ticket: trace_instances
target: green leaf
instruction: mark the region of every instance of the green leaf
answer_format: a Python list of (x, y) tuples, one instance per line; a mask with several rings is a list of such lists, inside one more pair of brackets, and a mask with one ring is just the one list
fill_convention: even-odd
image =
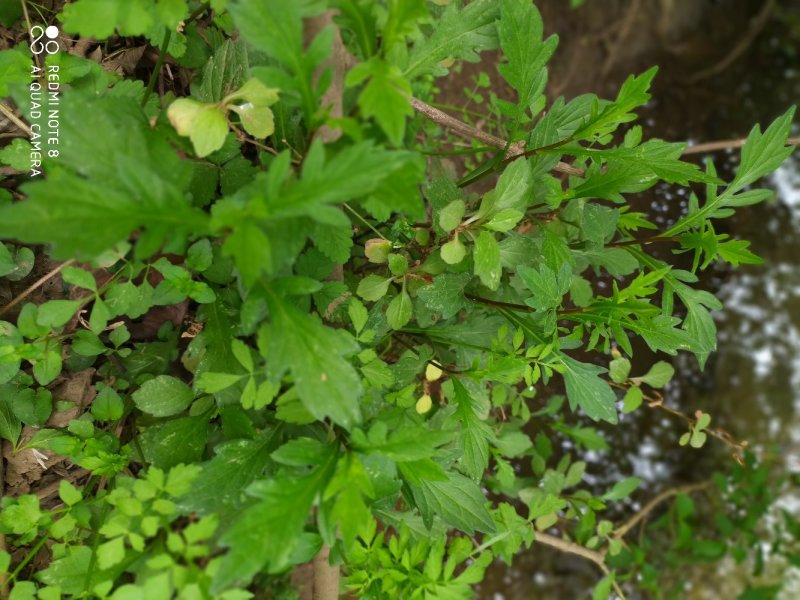
[(478, 484), (457, 473), (447, 472), (447, 479), (443, 481), (420, 480), (417, 485), (411, 485), (413, 496), (427, 526), (430, 527), (434, 515), (439, 517), (448, 525), (472, 536), (476, 530), (491, 534), (496, 529), (489, 513), (485, 508), (486, 500)]
[(347, 427), (360, 421), (359, 398), (362, 392), (360, 377), (355, 369), (344, 357), (358, 352), (358, 346), (350, 335), (344, 331), (331, 329), (325, 326), (314, 317), (304, 313), (294, 306), (271, 294), (267, 296), (272, 323), (263, 330), (269, 345), (266, 354), (268, 375), (273, 382), (279, 382), (284, 373), (290, 372), (297, 392), (305, 408), (317, 419), (329, 418)]
[(402, 328), (411, 320), (413, 313), (413, 308), (410, 296), (404, 289), (401, 293), (394, 297), (387, 308), (386, 313), (386, 317), (387, 321), (392, 328), (396, 330)]
[(124, 36), (137, 36), (147, 33), (155, 23), (153, 3), (146, 0), (132, 0), (128, 2), (107, 2), (103, 0), (80, 0), (65, 5), (61, 19), (65, 31), (72, 33), (79, 33), (83, 36), (105, 39), (111, 36), (115, 30)]
[(794, 146), (786, 146), (787, 139), (790, 133), (795, 107), (791, 107), (770, 125), (762, 135), (759, 125), (754, 126), (748, 136), (747, 141), (742, 149), (740, 162), (734, 179), (725, 194), (739, 190), (777, 169), (793, 151)]
[(589, 417), (595, 420), (604, 420), (613, 424), (617, 423), (616, 396), (609, 384), (598, 376), (607, 370), (594, 365), (579, 362), (563, 354), (561, 359), (565, 369), (563, 374), (570, 406), (573, 411), (578, 407), (582, 408)]
[(465, 212), (465, 204), (463, 200), (454, 200), (439, 211), (438, 221), (441, 228), (447, 232), (451, 231), (460, 225)]
[(39, 325), (49, 328), (59, 328), (66, 324), (72, 317), (78, 309), (81, 304), (81, 300), (50, 300), (40, 305), (39, 304), (36, 320)]
[(18, 171), (28, 171), (30, 168), (30, 159), (32, 148), (31, 143), (22, 138), (16, 138), (8, 145), (0, 151), (0, 164), (5, 164)]
[(542, 42), (543, 26), (539, 12), (533, 4), (516, 0), (503, 0), (498, 30), (501, 47), (508, 63), (498, 65), (498, 71), (518, 94), (517, 119), (521, 117), (525, 110), (530, 107), (541, 93), (547, 78), (547, 74), (544, 67), (554, 52), (558, 43), (558, 36), (552, 36)]
[(579, 129), (572, 134), (572, 139), (579, 140), (590, 139), (603, 136), (614, 132), (619, 125), (635, 119), (635, 115), (631, 111), (645, 104), (650, 98), (648, 90), (657, 71), (657, 67), (653, 67), (639, 76), (630, 75), (623, 84), (615, 101), (607, 104), (602, 109), (593, 108), (593, 115), (583, 123)]
[(433, 283), (418, 290), (417, 295), (429, 310), (441, 313), (442, 319), (448, 319), (457, 314), (459, 310), (468, 306), (468, 302), (464, 296), (464, 289), (473, 277), (468, 273), (450, 274), (446, 273), (433, 278)]
[(191, 487), (191, 491), (180, 498), (178, 504), (182, 510), (207, 515), (219, 511), (223, 508), (237, 508), (245, 502), (244, 489), (260, 476), (271, 461), (270, 454), (281, 440), (281, 428), (272, 428), (264, 431), (254, 440), (239, 439), (223, 443), (215, 448), (216, 454), (210, 461), (203, 463), (201, 474)]
[(184, 411), (193, 400), (194, 395), (190, 387), (182, 381), (174, 377), (166, 375), (161, 375), (147, 381), (137, 390), (133, 393), (132, 398), (137, 407), (144, 412), (157, 417), (166, 417), (175, 415)]
[(454, 3), (449, 4), (426, 39), (414, 44), (404, 69), (404, 74), (409, 81), (429, 73), (439, 76), (447, 74), (448, 70), (439, 63), (447, 59), (465, 60), (471, 62), (477, 62), (478, 58), (477, 52), (497, 48), (495, 21), (499, 8), (496, 0), (476, 0), (461, 9)]
[(545, 265), (541, 264), (538, 270), (524, 265), (518, 267), (517, 272), (528, 289), (533, 293), (533, 297), (526, 300), (526, 304), (541, 311), (545, 311), (559, 307), (565, 294), (569, 291), (571, 282), (571, 270), (568, 264), (563, 265), (557, 274)]
[(99, 421), (114, 421), (118, 420), (123, 416), (124, 410), (124, 402), (117, 392), (112, 388), (108, 387), (104, 387), (98, 394), (92, 402), (91, 410), (93, 417)]
[(643, 391), (637, 386), (632, 386), (627, 390), (623, 399), (623, 405), (622, 412), (626, 414), (635, 411), (643, 403)]
[(248, 492), (257, 498), (257, 502), (239, 514), (233, 523), (221, 537), (220, 544), (230, 547), (214, 579), (211, 590), (216, 593), (235, 584), (243, 586), (260, 570), (265, 568), (269, 572), (278, 572), (288, 566), (290, 557), (306, 522), (310, 508), (332, 475), (336, 462), (336, 453), (329, 445), (320, 459), (320, 465), (304, 476), (284, 476), (259, 481), (251, 485)]
[(663, 361), (658, 361), (653, 365), (644, 376), (634, 378), (634, 380), (645, 383), (654, 388), (661, 388), (672, 379), (675, 371), (671, 364)]
[(457, 436), (457, 445), (462, 452), (460, 462), (463, 471), (475, 481), (480, 481), (488, 466), (489, 460), (489, 443), (495, 439), (494, 433), (489, 425), (480, 418), (473, 406), (473, 402), (466, 389), (456, 376), (452, 380), (457, 403), (456, 416), (462, 424)]
[(97, 290), (97, 285), (93, 275), (85, 270), (69, 266), (62, 267), (61, 274), (64, 282), (88, 290), (96, 292)]
[(524, 213), (512, 208), (506, 208), (499, 211), (487, 222), (482, 225), (484, 228), (492, 231), (505, 232), (515, 227), (524, 216)]
[(411, 94), (411, 87), (399, 68), (375, 56), (368, 61), (357, 65), (347, 74), (346, 83), (349, 88), (370, 79), (358, 97), (358, 105), (364, 117), (374, 118), (386, 134), (392, 144), (397, 146), (401, 144), (405, 135), (406, 119), (414, 114), (408, 98)]
[(524, 213), (531, 199), (529, 196), (532, 183), (530, 162), (527, 158), (517, 158), (502, 173), (494, 190), (487, 194), (488, 201), (491, 205), (490, 214), (494, 215), (506, 209), (512, 209)]
[(502, 273), (502, 269), (500, 259), (500, 250), (493, 233), (486, 231), (482, 231), (476, 240), (474, 254), (474, 267), (475, 275), (479, 276), (483, 285), (492, 290), (496, 290), (499, 286)]
[(358, 296), (368, 301), (376, 301), (385, 296), (393, 279), (391, 278), (386, 278), (374, 274), (370, 274), (363, 278), (359, 283), (357, 290)]
[(220, 373), (205, 371), (197, 379), (195, 384), (198, 389), (208, 393), (213, 394), (230, 387), (239, 382), (245, 376), (242, 374)]
[(81, 491), (75, 487), (67, 480), (61, 480), (59, 484), (59, 496), (64, 503), (68, 506), (72, 506), (81, 501), (82, 497)]
[(627, 380), (630, 373), (631, 365), (630, 361), (624, 357), (620, 357), (611, 361), (609, 371), (610, 378), (617, 383), (623, 383)]
[(36, 427), (43, 427), (53, 411), (53, 400), (51, 392), (46, 388), (40, 388), (24, 387), (18, 389), (11, 402), (14, 413), (25, 425)]
[(153, 252), (165, 241), (178, 242), (189, 232), (199, 236), (206, 229), (207, 215), (189, 205), (185, 192), (191, 180), (191, 167), (181, 159), (163, 135), (150, 128), (146, 116), (132, 99), (117, 97), (86, 98), (66, 93), (62, 102), (62, 113), (59, 169), (51, 171), (46, 179), (25, 184), (26, 200), (0, 207), (0, 237), (17, 239), (24, 242), (52, 244), (54, 258), (91, 258), (124, 240), (136, 229), (140, 230), (139, 244)]
[(172, 103), (168, 110), (168, 118), (179, 135), (190, 137), (197, 157), (204, 157), (220, 149), (223, 145), (228, 132), (228, 125), (224, 113), (217, 105), (209, 104), (204, 104), (188, 98), (179, 98)]
[(452, 440), (454, 436), (453, 432), (429, 430), (421, 426), (409, 426), (389, 432), (387, 424), (382, 421), (375, 421), (366, 435), (362, 430), (354, 430), (351, 438), (355, 448), (364, 453), (372, 453), (379, 454), (393, 461), (404, 462), (422, 460), (433, 455), (437, 448), (446, 444)]
[(9, 385), (0, 386), (0, 438), (8, 440), (15, 447), (21, 433), (22, 427), (21, 422), (14, 413), (12, 405), (12, 394), (15, 388)]
[(466, 254), (466, 249), (457, 233), (452, 240), (442, 245), (440, 252), (442, 260), (448, 264), (458, 264), (463, 260)]
[(187, 464), (199, 461), (206, 446), (208, 431), (208, 420), (204, 415), (195, 417), (186, 417), (170, 420), (161, 424), (149, 427), (138, 437), (138, 443), (145, 460), (153, 466), (163, 469), (171, 468), (182, 463)]
[(628, 477), (615, 483), (611, 489), (602, 496), (603, 499), (609, 501), (617, 501), (628, 497), (633, 491), (639, 487), (641, 480), (636, 477)]

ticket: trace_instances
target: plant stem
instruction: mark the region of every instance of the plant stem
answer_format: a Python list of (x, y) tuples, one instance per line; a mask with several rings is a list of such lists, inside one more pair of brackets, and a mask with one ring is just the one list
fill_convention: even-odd
[(150, 78), (144, 95), (141, 103), (141, 107), (145, 107), (153, 91), (159, 74), (164, 61), (165, 57), (172, 33), (171, 29), (167, 28), (160, 48), (156, 64)]
[(346, 203), (343, 203), (343, 206), (349, 211), (358, 219), (377, 235), (382, 239), (388, 241), (382, 234), (361, 215)]
[(22, 570), (36, 555), (49, 538), (47, 535), (43, 535), (38, 541), (10, 575), (6, 583), (11, 584)]

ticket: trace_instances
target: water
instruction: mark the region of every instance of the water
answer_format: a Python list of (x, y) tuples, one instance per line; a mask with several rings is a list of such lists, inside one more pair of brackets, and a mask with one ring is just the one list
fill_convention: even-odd
[[(717, 232), (752, 241), (750, 249), (764, 259), (764, 265), (716, 266), (704, 276), (701, 284), (722, 299), (726, 308), (715, 316), (719, 333), (719, 347), (702, 373), (691, 356), (679, 356), (674, 362), (678, 377), (666, 390), (667, 403), (690, 414), (699, 407), (713, 416), (714, 424), (749, 442), (751, 448), (764, 455), (779, 455), (787, 470), (800, 471), (800, 152), (763, 184), (777, 191), (774, 201), (740, 210), (736, 216), (719, 224)], [(764, 126), (800, 98), (800, 68), (795, 51), (800, 45), (800, 2), (783, 2), (743, 55), (720, 75), (688, 85), (686, 64), (693, 61), (693, 46), (685, 41), (682, 57), (660, 56), (657, 50), (620, 58), (619, 73), (641, 70), (641, 64), (662, 63), (652, 103), (642, 116), (647, 135), (670, 140), (706, 141), (744, 137), (756, 121)], [(601, 489), (621, 476), (636, 475), (644, 482), (627, 508), (632, 512), (661, 490), (682, 483), (701, 480), (730, 460), (729, 449), (711, 439), (701, 451), (677, 446), (677, 439), (686, 428), (680, 421), (644, 407), (623, 419), (620, 427), (606, 429), (611, 451), (587, 470), (592, 483)], [(554, 599), (588, 597), (591, 586), (601, 575), (593, 563), (534, 545), (509, 568), (499, 565), (490, 572), (478, 596), (485, 600)], [(687, 572), (691, 585), (687, 598), (735, 598), (743, 587), (747, 568), (725, 561)], [(662, 188), (635, 201), (662, 226), (673, 222), (685, 207), (686, 191)], [(782, 598), (800, 598), (800, 572), (767, 558), (767, 573), (787, 580)], [(788, 490), (780, 498), (767, 522), (775, 522), (780, 507), (800, 517), (800, 491)], [(728, 179), (737, 162), (737, 153), (724, 152), (713, 154), (719, 173)], [(646, 354), (635, 361), (634, 373), (645, 369), (655, 358)], [(747, 21), (743, 19), (733, 37), (746, 35)], [(562, 32), (562, 48), (569, 43), (569, 32)], [(695, 55), (707, 51), (697, 42)]]

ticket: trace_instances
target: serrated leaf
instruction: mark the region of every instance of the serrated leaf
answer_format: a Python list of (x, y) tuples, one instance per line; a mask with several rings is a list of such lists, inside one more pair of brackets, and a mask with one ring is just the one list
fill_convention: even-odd
[(503, 0), (498, 30), (501, 47), (508, 63), (498, 65), (498, 70), (506, 81), (516, 90), (518, 97), (517, 119), (521, 116), (524, 110), (531, 106), (546, 81), (547, 74), (543, 68), (554, 52), (558, 42), (557, 36), (551, 36), (546, 41), (542, 41), (543, 27), (541, 17), (536, 7), (531, 3), (514, 0)]
[(221, 507), (237, 508), (245, 502), (244, 489), (259, 476), (270, 462), (270, 452), (275, 449), (281, 438), (279, 428), (264, 430), (255, 440), (235, 440), (221, 444), (215, 449), (216, 454), (210, 461), (203, 463), (201, 474), (192, 486), (191, 491), (178, 500), (179, 507), (183, 510), (204, 515), (219, 511)]
[(346, 427), (353, 425), (360, 420), (359, 398), (362, 392), (361, 380), (356, 370), (344, 357), (355, 353), (359, 349), (352, 337), (343, 330), (334, 330), (325, 326), (318, 320), (271, 293), (268, 297), (271, 321), (262, 334), (268, 342), (266, 350), (267, 367), (271, 382), (279, 382), (286, 371), (291, 373), (295, 388), (304, 407), (317, 419), (330, 418)]
[(458, 311), (467, 306), (468, 302), (464, 296), (464, 289), (473, 277), (470, 273), (451, 274), (447, 273), (434, 277), (432, 284), (418, 290), (417, 295), (429, 310), (441, 313), (442, 319), (447, 319), (455, 315)]
[(264, 567), (269, 572), (278, 572), (288, 566), (290, 557), (305, 523), (312, 504), (332, 475), (336, 462), (336, 453), (329, 445), (320, 459), (320, 465), (304, 476), (285, 476), (259, 481), (249, 487), (249, 493), (257, 498), (256, 503), (241, 512), (220, 539), (220, 544), (230, 547), (215, 577), (211, 589), (215, 594), (235, 584), (246, 585), (253, 576)]
[(445, 481), (420, 480), (418, 485), (411, 485), (414, 498), (426, 523), (430, 527), (434, 515), (440, 517), (447, 525), (471, 535), (477, 530), (487, 533), (493, 533), (496, 528), (490, 514), (485, 508), (486, 500), (479, 486), (469, 479), (456, 473), (447, 472)]
[(562, 355), (561, 359), (565, 369), (563, 374), (570, 406), (573, 411), (579, 406), (591, 418), (595, 420), (604, 420), (613, 424), (617, 423), (616, 395), (607, 383), (598, 376), (606, 371), (606, 369), (577, 361), (568, 356)]
[(415, 114), (407, 98), (411, 95), (411, 87), (399, 68), (377, 57), (374, 57), (368, 61), (357, 65), (347, 74), (346, 83), (349, 88), (370, 79), (358, 97), (358, 105), (364, 117), (375, 118), (393, 145), (401, 145), (404, 136), (407, 118)]
[(477, 52), (495, 48), (497, 44), (495, 21), (499, 8), (496, 0), (477, 0), (460, 9), (456, 3), (450, 3), (436, 23), (428, 37), (413, 45), (404, 69), (404, 75), (410, 81), (429, 73), (439, 76), (447, 74), (448, 70), (439, 63), (447, 59), (457, 59), (476, 62), (478, 58)]
[(53, 244), (55, 258), (91, 258), (126, 239), (133, 230), (141, 229), (139, 244), (146, 240), (152, 253), (167, 239), (174, 243), (191, 231), (193, 235), (202, 235), (206, 227), (208, 216), (191, 206), (185, 194), (191, 179), (191, 167), (181, 159), (163, 135), (151, 129), (144, 114), (133, 99), (118, 97), (87, 98), (66, 93), (62, 102), (61, 142), (58, 162), (61, 168), (52, 171), (46, 179), (29, 183), (23, 189), (28, 198), (24, 201), (0, 207), (0, 237), (17, 239), (24, 242)]

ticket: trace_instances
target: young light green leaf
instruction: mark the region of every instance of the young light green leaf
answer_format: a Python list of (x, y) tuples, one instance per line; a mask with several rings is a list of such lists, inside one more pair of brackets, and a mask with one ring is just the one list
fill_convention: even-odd
[(465, 203), (461, 200), (454, 200), (439, 211), (439, 216), (438, 218), (440, 227), (447, 232), (451, 231), (461, 224), (465, 211)]
[(442, 245), (440, 252), (442, 260), (448, 264), (458, 264), (463, 260), (466, 254), (466, 248), (463, 243), (462, 243), (458, 234), (456, 234), (453, 239)]
[(626, 414), (634, 411), (643, 403), (643, 393), (640, 387), (634, 385), (627, 390), (623, 399), (623, 405), (622, 412)]
[(634, 380), (645, 383), (654, 388), (661, 388), (669, 382), (673, 376), (675, 371), (672, 365), (664, 361), (659, 361), (652, 365), (646, 374), (640, 377), (634, 378)]
[(370, 79), (358, 97), (358, 105), (365, 117), (369, 118), (374, 117), (393, 145), (401, 145), (405, 133), (406, 119), (414, 114), (408, 98), (411, 94), (411, 87), (399, 68), (373, 56), (369, 61), (357, 64), (347, 75), (346, 83), (349, 88)]

